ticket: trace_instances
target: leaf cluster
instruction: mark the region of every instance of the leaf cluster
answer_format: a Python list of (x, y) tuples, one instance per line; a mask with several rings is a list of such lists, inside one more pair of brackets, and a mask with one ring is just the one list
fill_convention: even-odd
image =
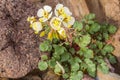
[(96, 21), (95, 20), (95, 15), (93, 14), (89, 14), (83, 18), (81, 22), (76, 21), (73, 27), (75, 31), (74, 35), (73, 33), (73, 39), (72, 44), (71, 46), (69, 42), (62, 41), (55, 39), (52, 41), (45, 40), (44, 42), (40, 44), (40, 51), (45, 52), (49, 52), (50, 56), (51, 55), (49, 59), (46, 55), (41, 56), (41, 60), (38, 65), (39, 69), (42, 70), (42, 71), (47, 69), (48, 68), (52, 69), (55, 73), (56, 74), (60, 75), (67, 80), (82, 80), (84, 74), (86, 74), (86, 73), (95, 78), (97, 70), (101, 70), (103, 73), (107, 73), (109, 72), (109, 68), (105, 60), (107, 58), (110, 62), (112, 64), (116, 63), (116, 59), (115, 56), (112, 55), (114, 48), (111, 44), (107, 44), (105, 40), (109, 40), (112, 35), (117, 31), (117, 28), (115, 26), (108, 24), (101, 24)]

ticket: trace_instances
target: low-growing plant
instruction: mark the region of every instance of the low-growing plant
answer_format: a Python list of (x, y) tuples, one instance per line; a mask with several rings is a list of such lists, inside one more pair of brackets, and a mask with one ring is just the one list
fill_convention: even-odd
[[(112, 51), (113, 53), (114, 47), (113, 48), (112, 44), (108, 44), (107, 42), (117, 30), (118, 29), (114, 26), (106, 23), (104, 24), (102, 24), (98, 23), (95, 19), (95, 14), (91, 14), (87, 15), (80, 21), (76, 21), (74, 17), (72, 17), (72, 14), (67, 7), (66, 7), (61, 4), (57, 4), (55, 10), (54, 9), (55, 15), (55, 17), (53, 17), (52, 16), (53, 12), (51, 7), (46, 5), (46, 6), (43, 7), (43, 9), (39, 9), (37, 14), (39, 18), (39, 20), (36, 19), (38, 18), (32, 17), (28, 17), (28, 21), (30, 22), (30, 27), (34, 30), (36, 34), (40, 34), (40, 37), (47, 36), (49, 36), (40, 44), (39, 48), (42, 53), (43, 51), (40, 62), (38, 64), (38, 68), (42, 71), (43, 71), (49, 68), (49, 69), (53, 70), (55, 74), (62, 76), (66, 80), (80, 80), (82, 79), (84, 74), (88, 74), (92, 77), (95, 77), (97, 73), (97, 70), (101, 70), (104, 73), (108, 73), (109, 71), (109, 67), (108, 67), (106, 62), (105, 59), (108, 59), (111, 64), (112, 64), (116, 63), (116, 59), (114, 55), (113, 57)], [(45, 55), (44, 52), (46, 52), (50, 54), (50, 56)], [(49, 23), (49, 19), (51, 18), (52, 17), (52, 18)]]

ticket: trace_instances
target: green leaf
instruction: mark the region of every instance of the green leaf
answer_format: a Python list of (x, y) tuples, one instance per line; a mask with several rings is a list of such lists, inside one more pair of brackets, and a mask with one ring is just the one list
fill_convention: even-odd
[(110, 45), (105, 45), (103, 49), (101, 51), (102, 55), (104, 55), (104, 56), (108, 53), (112, 53), (114, 49), (114, 47), (113, 46), (109, 44)]
[(39, 47), (41, 51), (51, 51), (52, 49), (52, 45), (51, 47), (50, 41), (47, 40), (45, 41), (42, 43), (41, 43)]
[(70, 76), (70, 80), (82, 80), (83, 76), (83, 72), (82, 71), (78, 71), (78, 72), (71, 73)]
[(53, 53), (53, 58), (54, 56), (55, 60), (59, 61), (60, 59), (60, 55), (57, 53)]
[(75, 49), (74, 48), (70, 48), (69, 51), (70, 53), (75, 54)]
[(80, 63), (83, 61), (78, 57), (74, 57), (75, 62)]
[(102, 62), (102, 63), (98, 65), (98, 70), (101, 70), (104, 74), (108, 74), (109, 73), (109, 69), (106, 63), (104, 62)]
[(84, 52), (84, 57), (87, 58), (93, 58), (93, 54), (94, 55), (92, 50), (90, 49), (85, 49)]
[(80, 70), (85, 71), (87, 68), (87, 64), (83, 62), (80, 64)]
[(57, 74), (61, 74), (62, 72), (61, 68), (56, 64), (55, 67), (54, 71), (56, 75)]
[(70, 57), (69, 54), (70, 53), (63, 53), (65, 54), (61, 55), (61, 62), (63, 62), (68, 61)]
[(109, 38), (109, 34), (107, 33), (103, 33), (103, 38), (106, 40), (110, 39)]
[(94, 50), (95, 49), (96, 51), (97, 45), (93, 43), (91, 43), (90, 46), (90, 48)]
[(108, 53), (112, 53), (114, 49), (115, 48), (111, 45), (105, 45), (103, 49), (104, 51)]
[(117, 63), (115, 56), (114, 56), (110, 54), (108, 56), (110, 63), (114, 64)]
[(76, 53), (80, 55), (80, 56), (84, 56), (86, 58), (93, 58), (94, 56), (93, 50), (89, 49), (86, 47), (82, 48)]
[(42, 55), (41, 58), (43, 60), (47, 60), (48, 58), (48, 56), (46, 55)]
[(102, 49), (103, 47), (103, 43), (99, 41), (96, 42), (96, 43), (99, 49)]
[(81, 48), (78, 52), (77, 50), (77, 54), (80, 54), (78, 55), (83, 56), (84, 52)]
[(79, 31), (83, 29), (83, 24), (77, 21), (76, 20), (73, 26), (73, 28), (74, 28)]
[(89, 31), (90, 27), (89, 25), (86, 25), (85, 28), (86, 31)]
[(69, 74), (66, 73), (61, 76), (65, 79), (69, 78)]
[(87, 71), (90, 76), (95, 77), (96, 73), (96, 67), (92, 60), (88, 59), (86, 59), (84, 60), (87, 65)]
[(87, 15), (84, 17), (88, 20), (96, 19), (95, 18), (95, 14), (91, 14), (93, 13)]
[(95, 34), (94, 33), (99, 31), (100, 29), (100, 25), (97, 23), (95, 23), (91, 25), (89, 31), (91, 34)]
[(96, 73), (96, 67), (94, 63), (90, 64), (88, 64), (87, 70), (89, 75), (93, 77), (95, 77)]
[(48, 46), (47, 44), (43, 43), (41, 43), (40, 46), (40, 50), (43, 51), (47, 51), (49, 47)]
[(85, 47), (86, 46), (91, 42), (91, 38), (89, 34), (85, 34), (87, 35), (82, 35), (84, 36), (80, 37), (79, 44), (77, 44), (81, 47)]
[(38, 68), (42, 71), (46, 70), (48, 67), (48, 66), (47, 62), (43, 61), (40, 61), (38, 64)]
[(80, 66), (79, 67), (79, 63), (75, 63), (71, 65), (71, 71), (75, 72), (78, 71)]
[(55, 48), (55, 53), (59, 55), (63, 54), (65, 52), (66, 48), (64, 46), (54, 45), (53, 46), (54, 50)]
[(94, 21), (92, 20), (88, 20), (87, 23), (90, 24), (94, 24)]
[(117, 30), (117, 28), (115, 27), (116, 26), (110, 25), (108, 29), (108, 30), (110, 34), (114, 34)]
[(86, 62), (84, 63), (88, 64), (92, 64), (93, 63), (92, 60), (91, 60), (87, 58), (83, 60)]
[(97, 60), (97, 63), (100, 64), (104, 62), (104, 60), (103, 56), (97, 56), (96, 55), (95, 60)]
[(56, 64), (56, 60), (53, 58), (52, 59), (48, 61), (48, 63), (50, 68), (54, 68)]

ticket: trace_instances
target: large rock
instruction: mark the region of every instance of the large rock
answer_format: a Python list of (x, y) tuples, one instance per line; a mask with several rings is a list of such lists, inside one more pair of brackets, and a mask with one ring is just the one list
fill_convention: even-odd
[(99, 71), (98, 74), (98, 80), (120, 80), (120, 76), (119, 75), (115, 73), (111, 73), (111, 72), (108, 74), (103, 74), (103, 73)]
[[(41, 39), (32, 32), (34, 31), (29, 28), (29, 24), (26, 20), (28, 16), (36, 15), (37, 10), (43, 6), (44, 4), (45, 3), (37, 2), (32, 2), (29, 0), (0, 0), (0, 76), (3, 77), (14, 78), (18, 78), (24, 76), (29, 72), (36, 68), (37, 68), (37, 64), (40, 58), (40, 53), (38, 48), (41, 41), (43, 41), (43, 39)], [(49, 2), (45, 4), (54, 4), (56, 2), (52, 1), (54, 2), (49, 1)]]

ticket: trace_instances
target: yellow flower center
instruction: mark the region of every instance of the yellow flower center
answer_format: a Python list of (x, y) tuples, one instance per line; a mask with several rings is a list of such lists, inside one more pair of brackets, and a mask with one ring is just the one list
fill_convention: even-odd
[(58, 15), (60, 15), (64, 14), (64, 7), (63, 7), (59, 9), (58, 10)]
[(48, 18), (49, 14), (47, 11), (44, 11), (44, 17), (47, 18)]
[(67, 23), (68, 22), (71, 20), (71, 16), (66, 16), (63, 21)]
[(54, 19), (52, 23), (54, 26), (55, 27), (58, 29), (60, 25), (61, 22), (57, 19)]

